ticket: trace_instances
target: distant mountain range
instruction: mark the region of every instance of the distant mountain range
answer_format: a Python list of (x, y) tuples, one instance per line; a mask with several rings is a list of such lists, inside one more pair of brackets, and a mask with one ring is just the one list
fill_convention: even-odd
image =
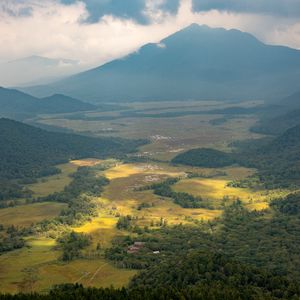
[(51, 58), (33, 55), (33, 56), (26, 57), (8, 62), (4, 62), (0, 64), (0, 84), (4, 86), (20, 86), (40, 84), (45, 84), (79, 72), (83, 70), (82, 66), (75, 60), (60, 58), (55, 59)]
[(72, 112), (93, 110), (97, 107), (95, 106), (70, 97), (59, 94), (55, 94), (51, 96), (44, 98), (40, 99), (19, 91), (14, 89), (8, 89), (0, 87), (0, 116), (5, 117), (9, 117), (17, 119), (22, 119), (39, 114), (64, 113), (68, 113)]
[(53, 93), (61, 93), (95, 102), (150, 100), (222, 99), (246, 100), (253, 99), (280, 99), (296, 90), (300, 76), (300, 51), (286, 47), (265, 45), (250, 34), (235, 30), (215, 29), (194, 24), (162, 40), (159, 44), (148, 44), (144, 46), (137, 52), (94, 69), (70, 77), (47, 86), (38, 86), (29, 88), (24, 90), (36, 95), (43, 96)]

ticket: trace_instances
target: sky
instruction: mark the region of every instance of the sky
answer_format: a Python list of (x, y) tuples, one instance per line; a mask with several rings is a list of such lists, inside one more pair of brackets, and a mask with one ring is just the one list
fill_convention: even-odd
[[(27, 82), (34, 81), (41, 68), (45, 71), (45, 77), (55, 77), (58, 73), (63, 75), (97, 66), (114, 59), (124, 56), (145, 44), (151, 42), (157, 43), (165, 37), (192, 23), (204, 24), (213, 27), (235, 28), (251, 33), (264, 42), (270, 44), (283, 45), (300, 49), (300, 0), (80, 0), (0, 0), (0, 84), (6, 80), (5, 84), (12, 85), (22, 82), (22, 72), (16, 72), (21, 58), (24, 70), (28, 68), (22, 58), (34, 56), (40, 56), (58, 60), (55, 65), (46, 63), (47, 68), (40, 59), (36, 67), (36, 75), (32, 67), (32, 74), (26, 74)], [(73, 63), (67, 64), (63, 59), (67, 59)]]

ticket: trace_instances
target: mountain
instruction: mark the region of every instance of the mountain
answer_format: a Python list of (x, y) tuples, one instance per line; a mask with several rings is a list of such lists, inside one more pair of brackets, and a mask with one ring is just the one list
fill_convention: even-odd
[(47, 112), (48, 113), (62, 113), (92, 110), (96, 108), (95, 106), (89, 103), (83, 102), (77, 99), (72, 98), (61, 94), (54, 94), (54, 95), (47, 97), (41, 99), (40, 102), (41, 110), (43, 110)]
[(63, 113), (71, 112), (92, 110), (96, 108), (94, 105), (87, 103), (81, 101), (73, 98), (58, 94), (56, 94), (46, 98), (40, 99), (19, 91), (14, 89), (8, 89), (0, 87), (0, 105), (1, 107), (0, 116), (13, 117), (11, 118), (21, 119), (38, 114)]
[(37, 95), (44, 95), (54, 93), (61, 93), (86, 99), (96, 102), (107, 101), (159, 100), (212, 99), (271, 99), (285, 96), (297, 86), (300, 73), (300, 51), (285, 47), (265, 45), (251, 35), (237, 30), (215, 29), (194, 24), (168, 37), (157, 44), (148, 44), (144, 46), (137, 52), (99, 67), (62, 80), (47, 86), (38, 86), (24, 90)]
[(107, 137), (99, 138), (95, 138), (73, 134), (51, 132), (8, 119), (0, 118), (0, 153), (1, 157), (0, 166), (0, 179), (7, 179), (42, 176), (53, 172), (53, 166), (60, 163), (66, 162), (71, 159), (77, 159), (85, 157), (95, 157), (102, 158), (102, 157), (123, 155), (129, 152), (135, 151), (138, 146), (145, 143), (143, 141), (137, 140), (126, 140), (118, 138), (111, 138)]
[(82, 71), (82, 67), (80, 65), (78, 61), (68, 59), (60, 58), (55, 59), (46, 57), (39, 56), (33, 55), (35, 56), (26, 57), (12, 61), (6, 62), (0, 64), (0, 84), (4, 86), (20, 86), (38, 84), (43, 84), (51, 82), (76, 73)]

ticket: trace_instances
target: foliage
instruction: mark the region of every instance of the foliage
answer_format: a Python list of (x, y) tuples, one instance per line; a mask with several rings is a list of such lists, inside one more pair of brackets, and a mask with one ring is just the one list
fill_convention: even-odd
[[(300, 220), (297, 215), (290, 214), (290, 210), (284, 213), (277, 209), (277, 206), (272, 205), (275, 209), (257, 212), (245, 209), (241, 202), (239, 201), (225, 208), (224, 215), (218, 220), (212, 221), (194, 226), (187, 226), (179, 225), (172, 227), (163, 227), (158, 230), (152, 230), (144, 233), (138, 237), (140, 241), (146, 242), (143, 251), (133, 254), (127, 253), (126, 248), (134, 241), (129, 237), (120, 237), (113, 241), (113, 247), (107, 251), (106, 256), (110, 259), (116, 262), (117, 266), (133, 268), (148, 268), (154, 265), (163, 265), (167, 259), (178, 261), (177, 256), (181, 257), (192, 251), (196, 251), (200, 249), (208, 254), (217, 249), (221, 249), (223, 254), (229, 257), (234, 257), (236, 261), (253, 267), (264, 268), (275, 275), (283, 275), (298, 281), (300, 280), (300, 256), (299, 252), (300, 242), (299, 238), (300, 232)], [(160, 255), (153, 255), (153, 251), (160, 251)]]
[(194, 208), (207, 207), (205, 203), (203, 203), (201, 197), (196, 197), (187, 193), (183, 192), (176, 192), (172, 190), (171, 186), (177, 183), (180, 179), (181, 178), (169, 178), (164, 181), (160, 183), (155, 183), (147, 187), (146, 188), (146, 189), (150, 189), (154, 191), (154, 194), (164, 197), (172, 198), (173, 202), (177, 204), (184, 208)]
[(81, 257), (81, 250), (90, 245), (91, 241), (91, 239), (88, 235), (72, 231), (72, 232), (63, 236), (58, 239), (59, 247), (63, 250), (62, 259), (64, 261), (69, 261)]
[(230, 154), (211, 149), (194, 149), (178, 155), (173, 160), (173, 162), (196, 166), (209, 167), (220, 167), (229, 165), (235, 162), (242, 166), (259, 169), (257, 173), (254, 177), (250, 177), (250, 181), (246, 180), (241, 183), (234, 182), (235, 186), (252, 187), (256, 180), (257, 185), (263, 186), (268, 189), (281, 188), (296, 188), (300, 181), (300, 124), (288, 130), (280, 136), (270, 141), (269, 139), (253, 140), (235, 144), (236, 151)]
[(143, 145), (146, 141), (138, 140), (126, 140), (118, 138), (112, 138), (108, 137), (96, 138), (81, 135), (50, 132), (14, 121), (7, 119), (0, 119), (0, 128), (1, 126), (0, 138), (1, 142), (0, 149), (1, 160), (0, 165), (0, 178), (4, 179), (21, 178), (32, 178), (51, 175), (58, 172), (58, 169), (52, 166), (74, 159), (86, 157), (93, 157), (102, 158), (110, 156), (123, 156), (127, 153), (135, 151), (138, 146)]
[(125, 216), (120, 216), (116, 225), (117, 229), (122, 229), (129, 230), (131, 227), (131, 223), (132, 217), (129, 215)]
[(32, 195), (32, 191), (28, 190), (30, 189), (25, 188), (18, 184), (7, 180), (0, 180), (0, 201), (12, 199), (22, 198), (29, 197), (29, 199)]
[[(0, 234), (0, 253), (10, 251), (21, 248), (25, 245), (25, 242), (23, 238), (24, 232), (20, 230), (12, 225), (13, 226), (11, 226), (7, 228), (5, 233)], [(4, 229), (3, 225), (1, 225), (1, 230), (0, 231), (3, 231)]]
[(100, 196), (104, 186), (108, 184), (109, 180), (105, 177), (97, 175), (94, 169), (90, 167), (81, 167), (72, 175), (73, 179), (71, 183), (63, 189), (64, 190), (39, 199), (39, 201), (51, 201), (68, 203), (68, 207), (61, 212), (60, 216), (51, 221), (47, 220), (39, 224), (40, 230), (44, 230), (55, 227), (60, 224), (70, 225), (79, 224), (90, 219), (90, 217), (97, 215), (95, 204), (89, 196)]
[(272, 207), (273, 207), (281, 212), (281, 213), (289, 215), (299, 215), (300, 213), (300, 193), (298, 192), (294, 193), (292, 193), (287, 196), (284, 198), (277, 199), (275, 200), (271, 203)]
[(234, 164), (236, 162), (231, 153), (226, 153), (214, 149), (204, 148), (200, 148), (198, 149), (193, 149), (177, 155), (172, 161), (174, 163), (183, 164), (201, 167), (215, 168), (227, 166)]

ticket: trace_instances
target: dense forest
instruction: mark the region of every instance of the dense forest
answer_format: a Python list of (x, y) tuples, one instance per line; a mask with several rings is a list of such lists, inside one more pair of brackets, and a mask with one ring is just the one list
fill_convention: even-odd
[(172, 161), (173, 163), (184, 164), (194, 166), (213, 168), (223, 167), (234, 164), (236, 161), (231, 154), (226, 153), (214, 149), (204, 148), (195, 149), (189, 150), (176, 156)]
[(0, 179), (32, 178), (50, 175), (58, 171), (53, 165), (66, 162), (72, 159), (76, 159), (86, 157), (91, 157), (102, 158), (110, 156), (123, 156), (127, 153), (135, 151), (138, 147), (146, 142), (143, 140), (129, 140), (107, 137), (95, 138), (73, 134), (56, 133), (47, 131), (4, 118), (0, 120), (1, 131), (0, 136), (1, 143), (0, 148), (1, 161), (0, 164)]

